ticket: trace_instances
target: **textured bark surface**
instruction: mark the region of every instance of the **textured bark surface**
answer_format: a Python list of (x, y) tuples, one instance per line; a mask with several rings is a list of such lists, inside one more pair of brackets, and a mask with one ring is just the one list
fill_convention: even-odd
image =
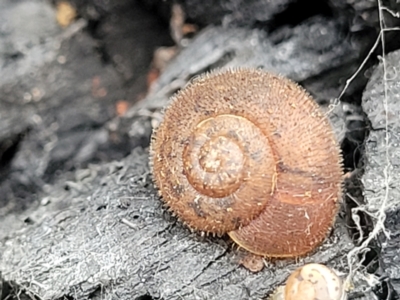
[[(284, 280), (290, 271), (307, 261), (317, 261), (341, 268), (340, 259), (352, 247), (343, 222), (339, 220), (332, 236), (315, 254), (303, 260), (271, 263), (261, 272), (254, 274), (239, 266), (236, 248), (227, 238), (201, 237), (185, 228), (166, 212), (152, 187), (147, 160), (147, 152), (138, 149), (122, 161), (94, 167), (76, 173), (73, 180), (54, 185), (42, 205), (26, 213), (33, 225), (26, 225), (6, 238), (0, 247), (1, 256), (0, 267), (6, 280), (26, 289), (27, 293), (38, 296), (42, 299), (62, 299), (65, 295), (78, 299), (100, 299), (116, 297), (120, 299), (138, 299), (145, 294), (155, 299), (259, 299), (265, 296)], [(0, 224), (15, 224), (19, 221), (11, 217)]]

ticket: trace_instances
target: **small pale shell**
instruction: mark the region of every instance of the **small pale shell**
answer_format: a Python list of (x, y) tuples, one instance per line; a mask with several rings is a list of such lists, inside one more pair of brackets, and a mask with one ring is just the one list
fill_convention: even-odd
[(332, 300), (341, 300), (343, 291), (341, 279), (330, 269), (324, 265), (311, 263), (313, 264), (308, 264), (296, 270), (291, 274), (286, 282), (285, 293), (284, 300), (313, 300), (317, 299)]

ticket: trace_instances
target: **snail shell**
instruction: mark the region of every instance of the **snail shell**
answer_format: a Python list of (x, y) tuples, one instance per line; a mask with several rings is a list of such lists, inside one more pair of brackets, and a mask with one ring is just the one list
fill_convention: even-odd
[(150, 162), (155, 183), (165, 203), (182, 221), (195, 230), (219, 234), (227, 232), (236, 243), (253, 253), (271, 257), (292, 257), (302, 255), (312, 250), (323, 241), (333, 224), (338, 208), (338, 200), (341, 195), (342, 172), (340, 150), (329, 122), (312, 98), (300, 87), (290, 80), (260, 70), (246, 69), (237, 69), (211, 73), (196, 80), (173, 97), (171, 105), (165, 110), (164, 119), (152, 137)]
[(332, 300), (341, 300), (343, 291), (341, 279), (329, 268), (323, 265), (312, 263), (313, 264), (308, 264), (294, 271), (287, 280), (284, 293), (284, 300), (313, 300), (317, 299)]

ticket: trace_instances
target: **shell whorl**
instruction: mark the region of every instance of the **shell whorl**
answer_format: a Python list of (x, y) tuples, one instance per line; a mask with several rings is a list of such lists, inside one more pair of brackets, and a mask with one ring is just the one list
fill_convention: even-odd
[(227, 232), (241, 246), (254, 253), (275, 257), (296, 256), (308, 252), (322, 241), (331, 227), (336, 216), (341, 189), (342, 174), (340, 152), (329, 122), (309, 95), (296, 84), (289, 80), (260, 70), (240, 69), (212, 73), (195, 81), (176, 95), (165, 112), (163, 121), (153, 135), (151, 146), (151, 158), (154, 180), (166, 205), (184, 222), (194, 229), (218, 234)]
[(294, 271), (289, 277), (286, 282), (284, 300), (295, 300), (299, 299), (308, 300), (320, 299), (331, 300), (338, 300), (342, 299), (343, 291), (342, 281), (333, 270), (321, 264), (311, 263), (303, 266)]

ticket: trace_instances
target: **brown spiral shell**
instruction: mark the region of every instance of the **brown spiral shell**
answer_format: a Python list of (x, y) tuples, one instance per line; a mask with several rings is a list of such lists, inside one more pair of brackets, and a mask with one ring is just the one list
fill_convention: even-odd
[(196, 230), (220, 234), (227, 232), (234, 241), (250, 252), (271, 257), (289, 257), (303, 255), (321, 243), (331, 228), (338, 210), (338, 200), (341, 195), (342, 172), (340, 150), (329, 122), (312, 98), (300, 87), (290, 80), (260, 70), (248, 69), (238, 69), (211, 73), (196, 80), (174, 97), (171, 104), (165, 111), (164, 118), (152, 138), (150, 159), (154, 180), (165, 203), (184, 223)]

